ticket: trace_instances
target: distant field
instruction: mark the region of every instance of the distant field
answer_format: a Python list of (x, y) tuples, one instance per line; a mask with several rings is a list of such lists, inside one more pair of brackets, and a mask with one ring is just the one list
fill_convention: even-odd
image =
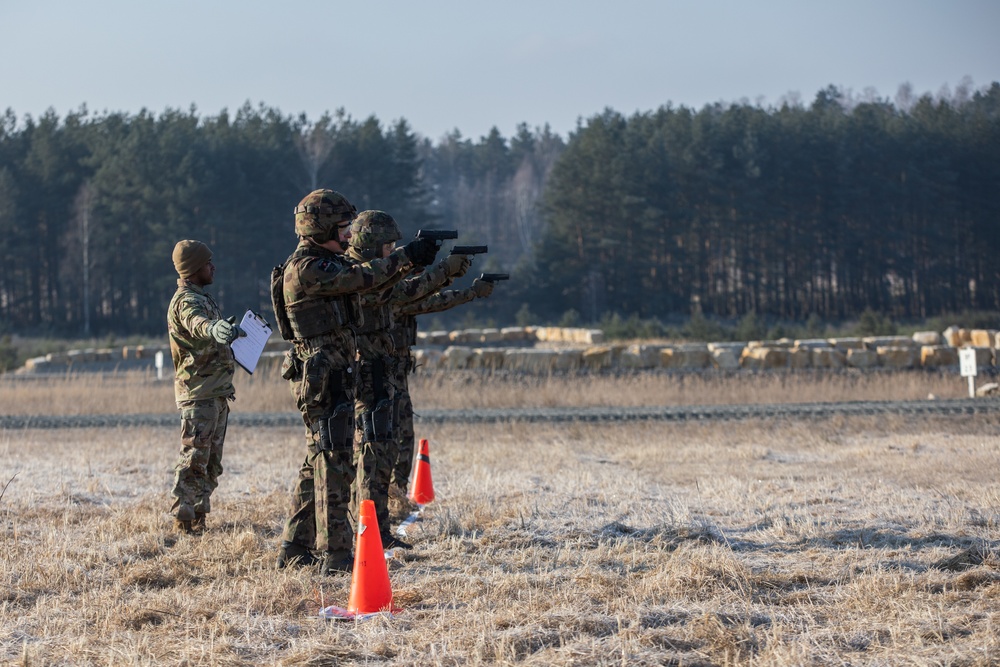
[[(606, 406), (689, 405), (907, 400), (967, 397), (967, 381), (953, 372), (912, 371), (899, 373), (819, 370), (794, 372), (675, 374), (650, 372), (616, 375), (567, 375), (537, 376), (504, 374), (486, 375), (478, 371), (440, 371), (414, 374), (410, 381), (415, 408), (433, 409)], [(76, 374), (26, 380), (0, 374), (0, 415), (175, 413), (172, 381), (156, 381), (150, 372), (135, 372), (114, 375)], [(233, 411), (268, 412), (295, 411), (287, 384), (273, 372), (250, 376), (238, 370), (235, 380), (237, 398)]]
[[(1000, 663), (1000, 479), (1000, 419), (992, 415), (955, 418), (841, 418), (812, 422), (526, 426), (426, 426), (437, 498), (410, 533), (417, 549), (388, 564), (400, 616), (357, 623), (323, 621), (316, 614), (324, 605), (347, 603), (349, 576), (323, 578), (309, 570), (273, 571), (280, 526), (289, 508), (289, 490), (304, 452), (299, 429), (232, 429), (208, 535), (178, 538), (170, 527), (168, 494), (177, 441), (174, 429), (0, 431), (0, 515), (0, 664), (186, 665), (681, 665), (926, 664), (989, 665)], [(623, 388), (608, 400), (620, 400), (633, 389)]]

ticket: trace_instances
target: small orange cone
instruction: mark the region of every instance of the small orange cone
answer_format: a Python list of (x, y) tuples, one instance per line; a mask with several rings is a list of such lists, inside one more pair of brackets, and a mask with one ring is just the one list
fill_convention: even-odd
[(386, 611), (391, 612), (402, 611), (392, 607), (392, 592), (373, 500), (362, 500), (359, 516), (351, 590), (348, 606), (348, 611), (356, 615), (367, 614)]
[(433, 484), (431, 474), (429, 454), (429, 447), (427, 439), (420, 439), (418, 454), (413, 482), (410, 493), (410, 500), (419, 505), (423, 505), (431, 502), (434, 498)]
[(396, 613), (403, 610), (392, 606), (392, 593), (373, 501), (363, 500), (360, 508), (351, 588), (348, 608), (330, 606), (320, 610), (319, 617), (330, 619), (363, 620), (383, 612)]

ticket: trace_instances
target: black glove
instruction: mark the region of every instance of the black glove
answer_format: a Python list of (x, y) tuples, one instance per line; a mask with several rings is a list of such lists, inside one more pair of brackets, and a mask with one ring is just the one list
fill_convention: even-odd
[(422, 238), (417, 238), (412, 241), (403, 247), (405, 253), (412, 263), (418, 266), (426, 267), (434, 262), (439, 247), (438, 242), (430, 239)]

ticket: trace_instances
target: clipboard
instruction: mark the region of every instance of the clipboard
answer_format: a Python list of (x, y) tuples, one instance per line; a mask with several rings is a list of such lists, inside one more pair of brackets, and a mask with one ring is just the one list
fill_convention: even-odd
[(252, 375), (263, 351), (266, 343), (273, 331), (264, 318), (248, 309), (238, 326), (247, 334), (234, 340), (231, 345), (235, 360), (245, 371)]

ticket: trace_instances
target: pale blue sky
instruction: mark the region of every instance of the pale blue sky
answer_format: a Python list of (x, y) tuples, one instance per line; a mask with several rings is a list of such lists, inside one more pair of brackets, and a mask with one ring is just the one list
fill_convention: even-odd
[(245, 101), (277, 108), (287, 115), (305, 113), (312, 119), (341, 107), (357, 120), (375, 114), (384, 124), (405, 117), (416, 132), (435, 140), (453, 128), (476, 140), (494, 126), (509, 137), (520, 121), (534, 127), (547, 123), (564, 137), (578, 122), (609, 107), (626, 114), (652, 110), (666, 103), (699, 108), (708, 103), (742, 101), (770, 105), (793, 93), (808, 104), (820, 89), (831, 84), (862, 94), (867, 88), (893, 100), (901, 83), (909, 82), (917, 94), (955, 87), (968, 75), (976, 90), (1000, 79), (1000, 0), (689, 0), (521, 1), (485, 2), (450, 0), (340, 2), (311, 0), (225, 2), (220, 0), (0, 0), (0, 109), (37, 117), (51, 106), (61, 117), (85, 103), (91, 111), (187, 110), (193, 103), (204, 117), (239, 108)]

